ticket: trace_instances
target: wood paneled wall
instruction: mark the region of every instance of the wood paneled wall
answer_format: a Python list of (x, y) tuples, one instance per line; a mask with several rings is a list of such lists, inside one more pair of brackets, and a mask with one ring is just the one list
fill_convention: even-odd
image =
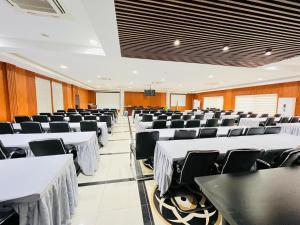
[(12, 121), (14, 118), (14, 116), (21, 115), (33, 115), (37, 114), (37, 102), (35, 84), (35, 78), (38, 77), (63, 84), (63, 91), (64, 109), (71, 108), (75, 108), (75, 94), (78, 94), (80, 99), (80, 108), (87, 108), (88, 103), (96, 103), (96, 92), (85, 89), (50, 78), (15, 66), (4, 62), (0, 62), (0, 121)]
[(230, 110), (235, 108), (235, 97), (240, 95), (244, 95), (267, 94), (277, 94), (279, 98), (282, 97), (292, 97), (296, 98), (296, 108), (295, 113), (296, 115), (300, 115), (300, 81), (295, 81), (297, 82), (290, 82), (267, 85), (249, 87), (232, 89), (217, 91), (207, 92), (195, 94), (193, 98), (198, 99), (201, 101), (201, 109), (203, 106), (203, 99), (204, 97), (215, 96), (223, 96), (224, 98), (224, 106), (223, 106), (225, 110)]
[(144, 96), (144, 92), (124, 92), (124, 106), (138, 106), (149, 107), (147, 106), (154, 107), (164, 107), (167, 105), (166, 102), (166, 93), (159, 93), (157, 92), (155, 96)]

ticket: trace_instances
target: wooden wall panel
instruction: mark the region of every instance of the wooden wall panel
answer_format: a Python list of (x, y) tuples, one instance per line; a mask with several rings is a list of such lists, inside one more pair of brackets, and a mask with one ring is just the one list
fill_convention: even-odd
[(10, 113), (9, 100), (7, 83), (6, 66), (6, 64), (1, 62), (0, 63), (0, 121), (6, 121), (10, 120)]
[(124, 92), (124, 106), (134, 106), (153, 107), (165, 107), (166, 105), (166, 93), (161, 93), (157, 92), (155, 96), (146, 96), (145, 97), (144, 92)]
[(69, 108), (74, 108), (73, 93), (72, 85), (70, 84), (63, 83), (63, 90), (64, 106), (64, 110), (67, 110)]

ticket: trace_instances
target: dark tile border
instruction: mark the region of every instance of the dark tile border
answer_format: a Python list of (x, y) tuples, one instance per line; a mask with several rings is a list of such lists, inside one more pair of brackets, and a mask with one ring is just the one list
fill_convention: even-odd
[(117, 183), (126, 182), (135, 181), (135, 179), (133, 178), (125, 178), (123, 179), (109, 180), (103, 181), (89, 182), (83, 183), (79, 183), (78, 186), (79, 187), (91, 186), (95, 185), (99, 185), (108, 184)]
[(100, 155), (111, 155), (124, 154), (130, 154), (130, 152), (116, 152), (114, 153), (100, 153)]

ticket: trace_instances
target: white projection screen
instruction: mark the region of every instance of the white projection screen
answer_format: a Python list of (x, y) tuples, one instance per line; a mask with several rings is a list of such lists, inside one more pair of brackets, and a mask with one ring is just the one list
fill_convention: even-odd
[(61, 83), (53, 82), (52, 83), (53, 102), (53, 106), (55, 113), (58, 110), (62, 110), (64, 109), (63, 94), (63, 88)]
[(186, 104), (186, 95), (184, 94), (171, 94), (171, 106), (185, 106)]
[(120, 92), (97, 92), (96, 95), (96, 100), (97, 108), (113, 108), (120, 109), (121, 104), (120, 99)]
[(45, 79), (37, 78), (36, 76), (35, 80), (36, 88), (37, 106), (38, 113), (43, 112), (52, 112), (51, 94), (51, 90), (50, 81)]

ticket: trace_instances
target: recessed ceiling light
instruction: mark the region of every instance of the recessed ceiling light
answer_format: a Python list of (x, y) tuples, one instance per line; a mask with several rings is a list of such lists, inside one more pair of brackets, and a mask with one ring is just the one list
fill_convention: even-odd
[(209, 75), (209, 76), (207, 77), (211, 79), (215, 77), (213, 75)]
[(61, 65), (60, 68), (65, 69), (69, 68), (65, 65)]
[(87, 80), (88, 83), (91, 83), (91, 80)]
[(163, 78), (162, 77), (161, 82), (165, 82), (166, 80), (167, 79)]
[(89, 44), (93, 45), (97, 45), (98, 43), (96, 40), (92, 39), (88, 41), (91, 43)]
[(176, 47), (180, 46), (181, 43), (179, 39), (176, 39), (173, 43), (174, 46)]
[(256, 80), (261, 81), (263, 80), (263, 78), (259, 78)]
[(132, 73), (134, 74), (138, 74), (138, 71), (137, 70), (133, 70)]
[(102, 76), (98, 75), (97, 77), (98, 79), (102, 78)]
[(225, 52), (229, 51), (230, 47), (227, 45), (225, 45), (222, 50), (224, 52)]
[(270, 48), (266, 49), (265, 54), (265, 56), (269, 56), (272, 55), (272, 50), (273, 49)]
[(265, 70), (269, 70), (274, 71), (280, 69), (276, 66), (268, 66), (270, 67), (266, 67)]

